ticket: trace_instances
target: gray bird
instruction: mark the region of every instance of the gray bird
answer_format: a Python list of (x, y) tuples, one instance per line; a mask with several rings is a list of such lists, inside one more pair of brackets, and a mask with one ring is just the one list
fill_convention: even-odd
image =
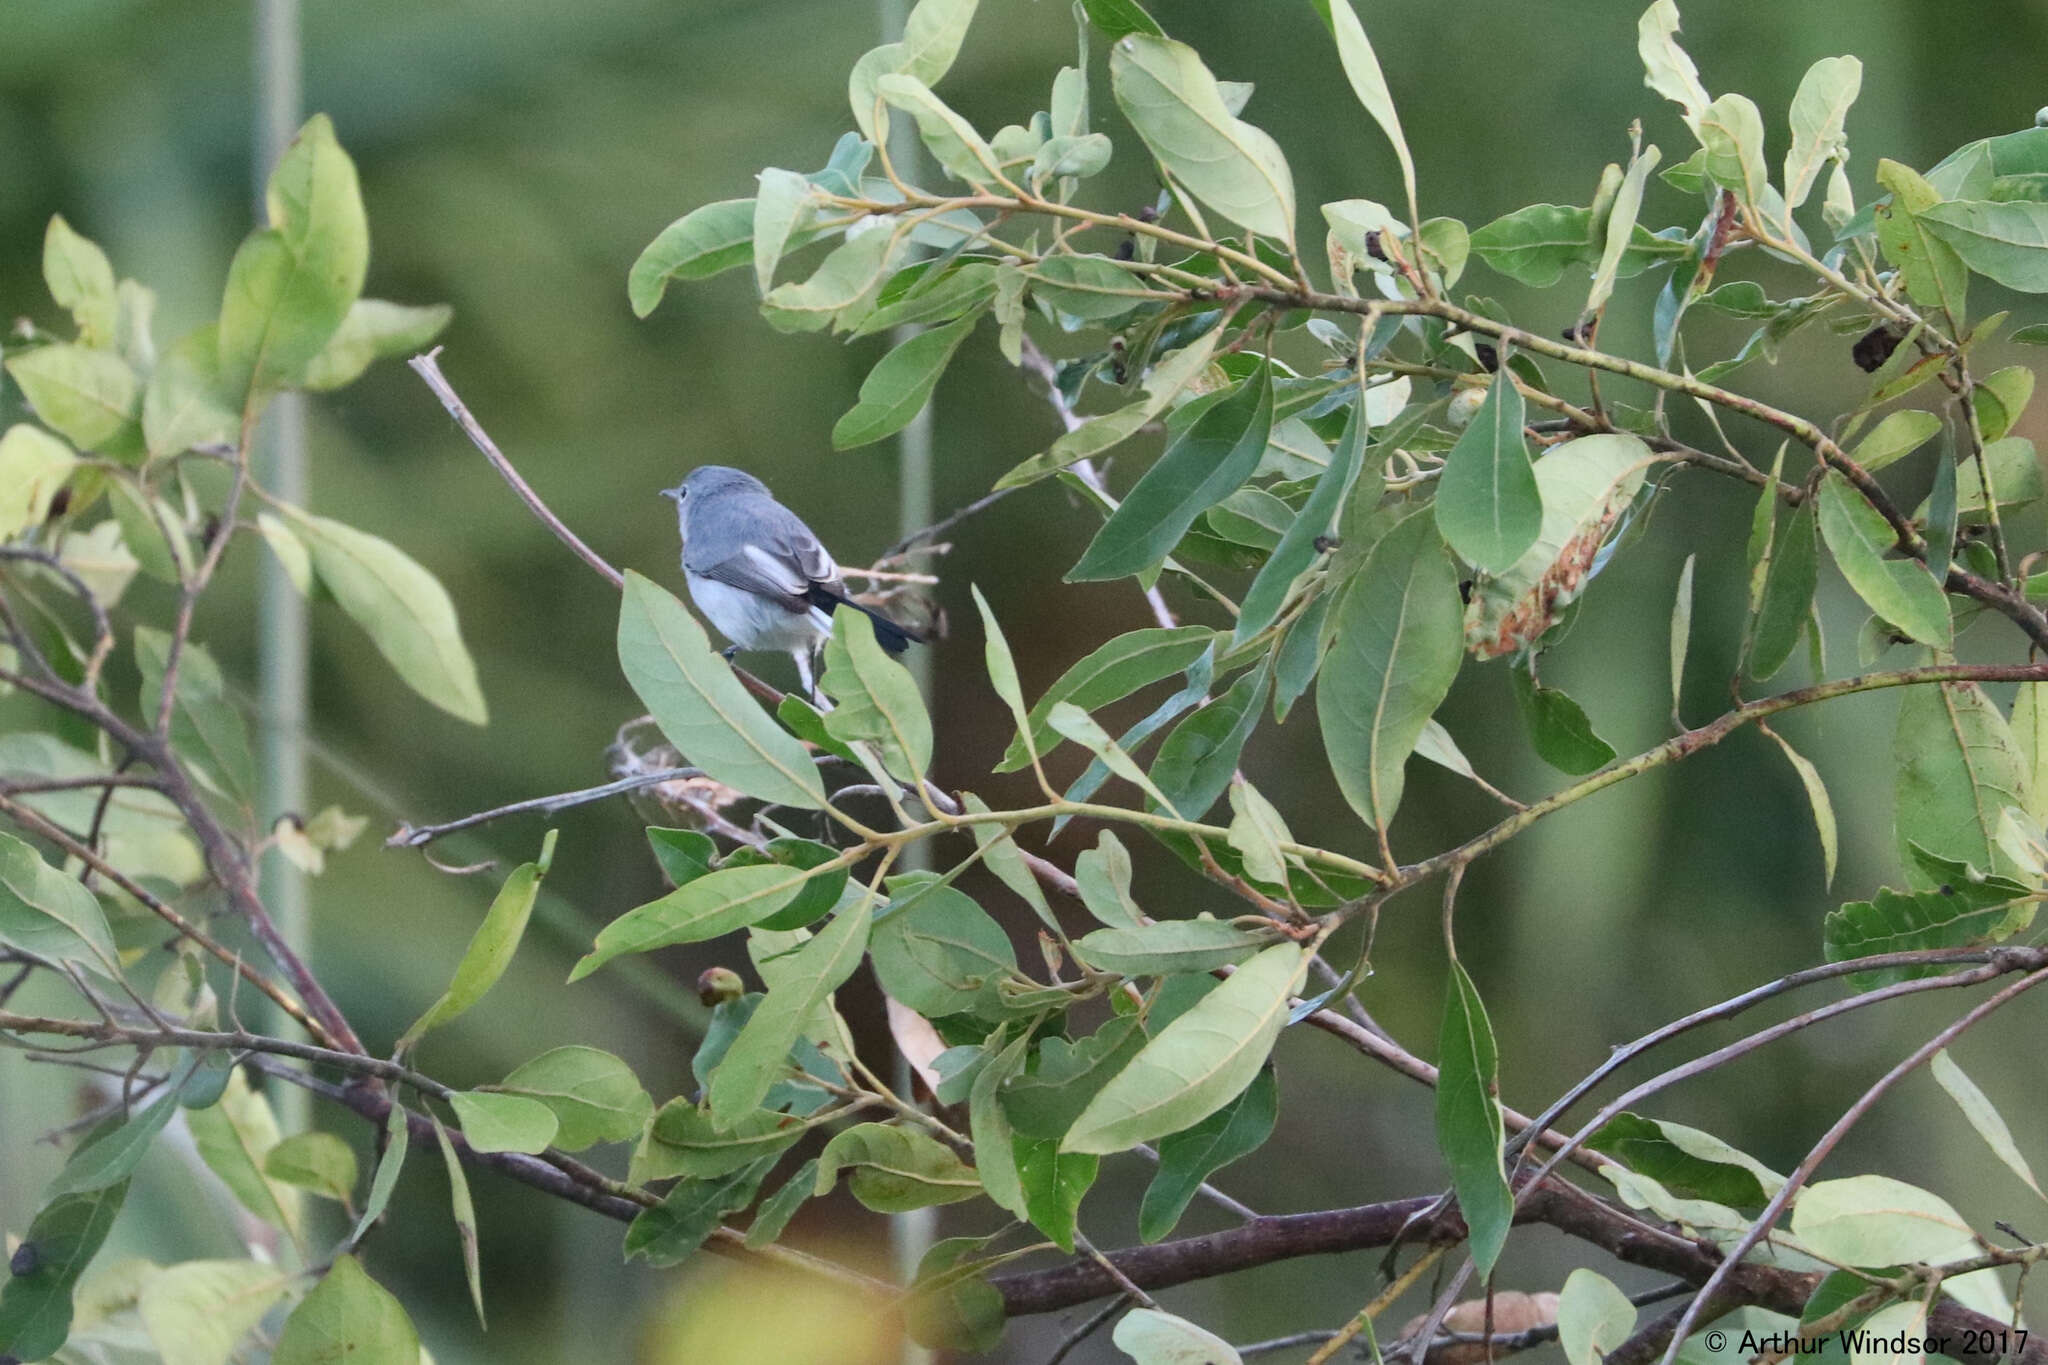
[(661, 492), (675, 501), (683, 546), (682, 563), (692, 598), (703, 613), (733, 645), (725, 653), (728, 660), (738, 650), (778, 650), (792, 655), (806, 693), (814, 693), (813, 656), (832, 631), (832, 614), (845, 605), (872, 618), (876, 640), (891, 654), (899, 654), (921, 636), (849, 598), (836, 562), (807, 525), (779, 502), (759, 479), (737, 468), (706, 464), (691, 471), (679, 486)]

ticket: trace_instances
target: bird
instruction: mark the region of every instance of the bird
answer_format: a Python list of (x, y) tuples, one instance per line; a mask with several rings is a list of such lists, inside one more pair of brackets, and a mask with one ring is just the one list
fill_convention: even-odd
[(682, 541), (682, 565), (693, 602), (732, 645), (722, 653), (729, 662), (738, 650), (784, 651), (793, 657), (804, 691), (815, 698), (813, 656), (833, 630), (833, 614), (845, 606), (871, 617), (877, 643), (894, 656), (924, 636), (849, 598), (837, 563), (812, 530), (755, 476), (730, 466), (703, 465), (691, 470), (681, 483), (660, 493), (675, 502)]

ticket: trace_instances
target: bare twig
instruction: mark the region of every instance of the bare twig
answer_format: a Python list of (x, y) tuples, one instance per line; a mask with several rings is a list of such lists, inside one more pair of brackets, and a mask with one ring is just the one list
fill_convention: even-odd
[(700, 776), (702, 771), (694, 768), (667, 768), (638, 774), (593, 787), (526, 799), (471, 814), (444, 823), (418, 826), (405, 821), (384, 841), (387, 848), (419, 848), (445, 836), (511, 816), (530, 813), (549, 814), (671, 781)]

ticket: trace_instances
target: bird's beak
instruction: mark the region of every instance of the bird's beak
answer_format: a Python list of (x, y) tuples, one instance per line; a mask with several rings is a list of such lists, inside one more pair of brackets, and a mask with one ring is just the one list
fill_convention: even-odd
[(676, 487), (660, 490), (660, 496), (679, 502), (682, 495), (683, 489), (680, 485)]

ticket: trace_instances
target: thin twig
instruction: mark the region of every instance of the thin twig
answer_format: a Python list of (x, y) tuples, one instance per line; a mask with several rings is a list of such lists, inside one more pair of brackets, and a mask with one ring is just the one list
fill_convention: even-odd
[(531, 813), (549, 814), (670, 781), (702, 776), (701, 770), (694, 768), (667, 768), (634, 775), (596, 786), (517, 801), (438, 824), (417, 826), (405, 821), (384, 842), (390, 848), (419, 848), (445, 836), (515, 815)]

